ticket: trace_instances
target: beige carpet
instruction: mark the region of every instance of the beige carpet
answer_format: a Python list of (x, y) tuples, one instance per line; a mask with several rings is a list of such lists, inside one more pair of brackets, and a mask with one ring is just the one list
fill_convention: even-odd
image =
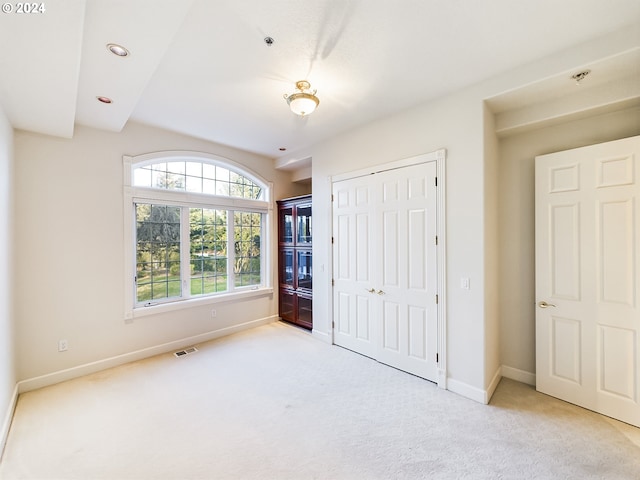
[(2, 480), (25, 479), (521, 479), (640, 479), (640, 449), (631, 439), (638, 429), (625, 427), (596, 414), (540, 394), (530, 387), (503, 378), (489, 406), (484, 406), (356, 354), (320, 342), (295, 327), (277, 323), (198, 346), (198, 353), (178, 358), (167, 354), (21, 395), (0, 470)]

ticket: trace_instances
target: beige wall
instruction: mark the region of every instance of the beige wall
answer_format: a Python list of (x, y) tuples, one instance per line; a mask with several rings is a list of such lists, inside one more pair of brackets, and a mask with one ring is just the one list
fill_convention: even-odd
[[(137, 318), (130, 324), (125, 323), (124, 316), (123, 155), (134, 155), (165, 150), (194, 150), (222, 156), (247, 167), (274, 184), (273, 199), (301, 194), (305, 190), (291, 183), (289, 174), (275, 170), (271, 159), (184, 136), (136, 124), (130, 124), (120, 133), (111, 133), (77, 126), (73, 139), (62, 139), (19, 131), (15, 136), (15, 185), (16, 205), (15, 254), (17, 269), (15, 277), (15, 309), (17, 324), (18, 380), (24, 380), (151, 348), (277, 315), (277, 296), (273, 295), (236, 302), (228, 302)], [(60, 339), (68, 339), (69, 351), (59, 353), (56, 348)], [(275, 262), (275, 233), (270, 254)], [(217, 309), (217, 316), (212, 319), (211, 308)], [(277, 285), (275, 270), (272, 285)]]
[(628, 137), (640, 134), (640, 109), (634, 108), (610, 114), (597, 116), (553, 126), (506, 138), (500, 141), (499, 213), (500, 225), (500, 290), (501, 350), (502, 364), (529, 374), (535, 374), (535, 300), (534, 161), (535, 156)]
[(498, 211), (499, 199), (498, 170), (499, 166), (498, 139), (495, 133), (494, 114), (484, 105), (483, 129), (484, 133), (484, 194), (485, 203), (484, 207), (485, 217), (485, 263), (484, 267), (485, 279), (485, 308), (484, 315), (485, 329), (484, 334), (485, 358), (484, 385), (494, 388), (500, 379), (501, 364), (500, 351), (500, 333), (499, 310), (500, 297), (499, 286), (499, 267), (500, 257), (498, 237), (499, 225)]
[(13, 267), (12, 242), (11, 232), (13, 219), (12, 208), (12, 184), (11, 180), (13, 173), (13, 130), (0, 107), (0, 271), (0, 455), (8, 431), (16, 379), (14, 336), (14, 319), (12, 307), (13, 303), (12, 295), (14, 283), (12, 276)]

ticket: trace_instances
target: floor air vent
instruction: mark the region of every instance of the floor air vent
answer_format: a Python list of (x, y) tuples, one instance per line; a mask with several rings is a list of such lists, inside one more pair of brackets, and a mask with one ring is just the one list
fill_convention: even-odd
[(196, 347), (189, 347), (187, 348), (173, 353), (175, 357), (179, 357), (187, 355), (192, 354), (198, 351)]

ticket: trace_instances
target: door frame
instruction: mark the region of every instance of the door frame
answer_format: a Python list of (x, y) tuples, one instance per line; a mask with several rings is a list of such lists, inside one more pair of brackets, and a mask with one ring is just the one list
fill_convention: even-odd
[[(437, 180), (436, 199), (437, 206), (436, 213), (437, 247), (436, 251), (437, 265), (437, 341), (438, 354), (437, 369), (437, 384), (439, 388), (447, 389), (447, 356), (446, 275), (446, 202), (446, 149), (440, 149), (435, 151), (403, 159), (331, 176), (329, 178), (329, 190), (333, 191), (333, 184), (337, 182), (391, 170), (432, 162), (436, 162), (436, 176)], [(329, 308), (331, 315), (330, 342), (335, 345), (334, 311), (333, 306), (334, 251), (332, 247), (330, 256), (331, 274), (328, 279), (329, 303)], [(331, 215), (329, 244), (333, 244), (333, 200), (329, 197)]]

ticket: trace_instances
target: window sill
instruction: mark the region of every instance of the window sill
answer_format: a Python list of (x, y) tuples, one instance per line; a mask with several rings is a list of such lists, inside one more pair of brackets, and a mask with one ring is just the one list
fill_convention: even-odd
[(125, 323), (131, 323), (133, 319), (158, 314), (206, 305), (215, 304), (265, 296), (273, 295), (273, 288), (258, 288), (254, 289), (193, 299), (182, 300), (141, 307), (137, 307), (130, 311), (125, 313)]

